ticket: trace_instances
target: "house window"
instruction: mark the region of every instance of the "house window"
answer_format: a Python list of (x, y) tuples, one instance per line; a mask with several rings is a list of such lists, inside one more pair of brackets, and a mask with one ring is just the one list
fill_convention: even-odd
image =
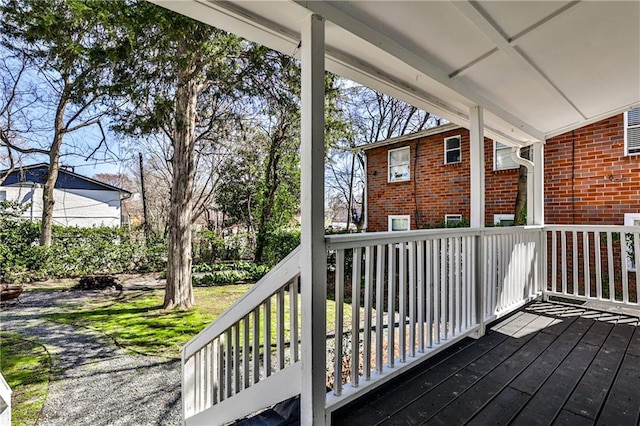
[(625, 112), (624, 117), (624, 131), (625, 151), (625, 155), (636, 155), (640, 154), (640, 107), (632, 110)]
[(511, 158), (511, 147), (496, 141), (494, 141), (494, 170), (504, 170), (517, 168), (520, 166)]
[(462, 221), (462, 215), (460, 214), (448, 214), (446, 215), (445, 216), (445, 225), (448, 226), (454, 226), (458, 224)]
[(388, 218), (388, 223), (389, 231), (406, 231), (410, 230), (410, 215), (389, 215)]
[(494, 225), (499, 226), (512, 226), (514, 223), (514, 214), (495, 214), (494, 217)]
[[(634, 234), (626, 234), (627, 258), (627, 269), (632, 271), (636, 271), (635, 256), (635, 250), (640, 249), (639, 247), (635, 247), (634, 240)], [(624, 226), (635, 226), (640, 227), (640, 213), (624, 213)]]
[(388, 160), (389, 176), (388, 181), (393, 182), (406, 181), (410, 179), (410, 147), (405, 147), (388, 151)]
[(5, 191), (0, 191), (0, 202), (6, 201), (7, 197), (7, 192)]
[(445, 164), (459, 163), (461, 160), (461, 138), (462, 137), (458, 136), (453, 137), (445, 138), (444, 143), (444, 150)]

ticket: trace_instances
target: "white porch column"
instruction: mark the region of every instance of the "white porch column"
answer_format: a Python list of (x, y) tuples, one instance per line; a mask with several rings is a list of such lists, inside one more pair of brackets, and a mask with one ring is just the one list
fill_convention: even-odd
[(481, 106), (473, 106), (470, 109), (470, 190), (470, 228), (479, 228), (484, 226), (485, 218), (485, 172), (484, 149), (484, 134), (483, 111)]
[(301, 56), (302, 78), (301, 105), (301, 292), (302, 305), (301, 312), (301, 351), (302, 373), (301, 396), (301, 425), (321, 425), (325, 424), (326, 328), (326, 254), (324, 236), (324, 75), (324, 19), (317, 15), (309, 15), (303, 22), (301, 34)]
[(533, 210), (528, 214), (532, 215), (533, 224), (538, 225), (544, 225), (545, 222), (544, 217), (544, 142), (536, 142), (531, 146), (532, 152), (532, 158), (534, 166), (533, 177), (533, 191), (532, 198), (528, 199), (533, 201)]

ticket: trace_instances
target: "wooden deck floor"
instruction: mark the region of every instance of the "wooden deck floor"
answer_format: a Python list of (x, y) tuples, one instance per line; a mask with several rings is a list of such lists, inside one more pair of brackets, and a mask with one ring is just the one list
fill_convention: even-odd
[(492, 325), (485, 336), (478, 340), (469, 339), (429, 360), (380, 389), (333, 414), (332, 423), (338, 425), (462, 425), (551, 425), (638, 425), (640, 421), (640, 331), (638, 318), (552, 303), (535, 302), (512, 316)]

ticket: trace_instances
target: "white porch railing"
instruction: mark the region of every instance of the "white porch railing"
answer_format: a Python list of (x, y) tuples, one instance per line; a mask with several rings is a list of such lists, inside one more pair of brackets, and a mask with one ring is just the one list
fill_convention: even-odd
[(509, 313), (518, 308), (539, 295), (543, 289), (542, 281), (544, 270), (543, 254), (544, 250), (542, 227), (502, 227), (483, 230), (483, 251), (480, 256), (484, 258), (485, 272), (484, 290), (484, 318), (485, 322), (491, 321)]
[(207, 425), (227, 423), (299, 394), (300, 390), (299, 332), (300, 328), (299, 291), (300, 255), (298, 247), (254, 286), (240, 299), (185, 346), (182, 352), (182, 376), (183, 419), (187, 425)]
[(333, 391), (327, 396), (326, 407), (329, 412), (353, 400), (363, 393), (408, 369), (415, 363), (442, 350), (467, 336), (481, 336), (484, 332), (484, 323), (510, 312), (538, 295), (541, 287), (537, 281), (541, 275), (540, 252), (541, 228), (517, 228), (467, 229), (458, 228), (419, 231), (331, 236), (327, 237), (327, 249), (335, 255), (335, 336), (328, 340), (328, 358), (332, 363), (328, 384)]
[[(474, 229), (465, 228), (326, 236), (328, 258), (329, 294), (333, 293), (334, 308), (329, 310), (327, 324), (317, 324), (328, 329), (326, 344), (328, 393), (325, 402), (327, 417), (335, 410), (467, 336), (478, 337), (484, 334), (484, 324), (511, 312), (541, 294), (638, 306), (638, 273), (633, 267), (639, 264), (639, 229), (631, 227), (548, 226)], [(240, 300), (183, 349), (183, 404), (186, 424), (223, 424), (298, 394), (301, 388), (300, 347), (305, 342), (300, 337), (300, 321), (299, 268), (301, 260), (297, 249), (258, 283)]]
[(640, 229), (636, 227), (612, 226), (595, 226), (579, 225), (565, 226), (547, 225), (545, 229), (548, 262), (546, 296), (552, 295), (581, 300), (595, 300), (606, 303), (639, 307), (640, 291), (637, 285), (640, 272), (637, 267), (640, 263)]

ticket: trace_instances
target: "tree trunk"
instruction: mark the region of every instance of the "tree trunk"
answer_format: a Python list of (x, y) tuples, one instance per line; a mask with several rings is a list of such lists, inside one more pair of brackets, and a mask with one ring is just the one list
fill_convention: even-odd
[(60, 151), (63, 140), (64, 124), (64, 113), (67, 103), (67, 96), (68, 78), (65, 78), (65, 89), (64, 89), (57, 107), (54, 125), (54, 138), (49, 153), (49, 168), (46, 181), (43, 186), (43, 202), (40, 241), (39, 242), (41, 246), (50, 246), (52, 242), (52, 223), (55, 200), (54, 199), (54, 189), (57, 181), (59, 170)]
[(52, 242), (52, 223), (54, 206), (55, 202), (54, 197), (54, 192), (55, 184), (57, 180), (59, 172), (59, 158), (55, 158), (52, 151), (50, 158), (49, 167), (47, 177), (43, 186), (43, 201), (41, 226), (40, 243), (41, 246), (50, 246)]
[[(199, 83), (196, 77), (196, 67), (191, 63), (187, 63), (183, 69), (178, 72), (177, 80), (175, 120), (175, 126), (173, 138), (172, 183), (170, 199), (167, 279), (163, 309), (190, 308), (195, 304), (192, 287), (191, 276), (192, 259), (191, 230), (193, 215), (194, 157), (197, 96), (199, 88)], [(186, 50), (186, 41), (182, 41), (182, 45), (178, 47), (178, 55)]]
[(279, 185), (278, 170), (278, 166), (280, 155), (278, 151), (280, 144), (285, 143), (286, 127), (281, 125), (276, 131), (276, 133), (271, 139), (271, 143), (267, 165), (265, 172), (265, 188), (263, 196), (261, 209), (256, 238), (256, 249), (254, 258), (257, 263), (261, 263), (263, 260), (264, 251), (268, 229), (268, 224), (271, 218), (277, 189)]

